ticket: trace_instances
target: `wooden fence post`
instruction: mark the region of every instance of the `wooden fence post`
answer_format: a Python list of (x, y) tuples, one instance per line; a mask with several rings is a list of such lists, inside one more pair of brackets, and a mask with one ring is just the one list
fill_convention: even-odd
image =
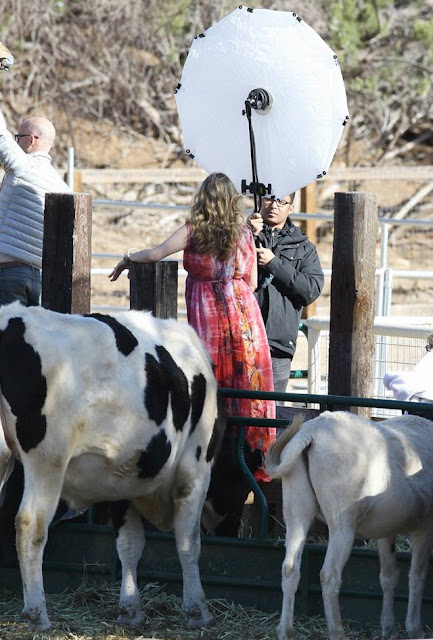
[(47, 193), (45, 198), (44, 230), (42, 268), (42, 306), (58, 312), (69, 313), (90, 313), (90, 297), (91, 239), (92, 195), (80, 193)]
[[(373, 392), (373, 371), (374, 339), (373, 328), (375, 309), (375, 251), (378, 228), (378, 210), (376, 193), (349, 192), (335, 194), (334, 234), (332, 268), (330, 326), (328, 394), (344, 395), (356, 397), (371, 397)], [(370, 408), (353, 408), (353, 412), (366, 416), (370, 415)]]
[[(313, 213), (317, 213), (316, 188), (316, 183), (314, 182), (307, 185), (301, 189), (301, 212), (306, 214)], [(313, 219), (308, 219), (302, 223), (302, 227), (305, 233), (313, 244), (317, 244), (317, 222)], [(315, 301), (302, 309), (302, 318), (305, 319), (316, 315), (317, 303)]]
[(137, 263), (132, 263), (129, 271), (130, 279), (130, 308), (138, 310), (150, 310), (155, 317), (164, 318), (172, 318), (177, 319), (178, 271), (178, 265), (176, 261), (160, 261), (162, 262), (141, 264)]

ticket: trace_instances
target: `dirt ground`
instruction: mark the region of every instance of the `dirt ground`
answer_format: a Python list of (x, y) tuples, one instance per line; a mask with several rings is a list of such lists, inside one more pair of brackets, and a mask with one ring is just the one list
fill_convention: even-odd
[[(180, 598), (166, 594), (157, 584), (150, 583), (141, 588), (141, 599), (145, 617), (139, 628), (128, 628), (117, 625), (119, 585), (98, 586), (97, 590), (84, 586), (75, 591), (68, 590), (60, 594), (48, 594), (47, 603), (53, 628), (49, 633), (37, 633), (29, 631), (26, 622), (21, 618), (22, 598), (21, 593), (13, 594), (9, 591), (0, 592), (0, 603), (3, 607), (0, 622), (0, 640), (275, 640), (279, 613), (265, 613), (253, 607), (243, 607), (226, 600), (213, 600), (207, 601), (215, 621), (206, 628), (195, 630), (188, 629)], [(297, 640), (324, 640), (328, 637), (324, 617), (318, 616), (296, 616), (293, 622)], [(348, 640), (377, 640), (381, 634), (376, 621), (374, 625), (345, 620), (345, 629)]]

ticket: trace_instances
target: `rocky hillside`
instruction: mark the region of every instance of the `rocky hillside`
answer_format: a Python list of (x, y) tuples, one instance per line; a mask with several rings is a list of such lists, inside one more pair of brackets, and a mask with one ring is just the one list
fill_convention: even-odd
[[(75, 147), (77, 166), (133, 167), (150, 165), (164, 166), (186, 162), (173, 94), (193, 37), (237, 7), (225, 0), (216, 3), (209, 0), (141, 0), (35, 0), (29, 3), (18, 0), (0, 0), (0, 38), (16, 55), (16, 64), (10, 73), (1, 75), (2, 109), (13, 126), (29, 114), (43, 114), (55, 121), (58, 130), (57, 163), (64, 163), (68, 146)], [(339, 161), (347, 165), (412, 162), (433, 164), (432, 99), (433, 0), (337, 0), (330, 2), (323, 0), (292, 0), (265, 0), (261, 3), (254, 0), (248, 6), (295, 11), (323, 37), (338, 54), (345, 79), (352, 118), (339, 153)]]

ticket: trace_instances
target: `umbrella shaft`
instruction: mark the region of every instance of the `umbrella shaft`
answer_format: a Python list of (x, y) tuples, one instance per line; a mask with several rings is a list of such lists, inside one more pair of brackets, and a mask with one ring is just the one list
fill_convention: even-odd
[(254, 212), (260, 212), (262, 201), (262, 196), (258, 193), (259, 183), (257, 171), (257, 164), (255, 142), (254, 134), (251, 115), (251, 104), (249, 100), (245, 100), (245, 111), (248, 121), (250, 145), (250, 150), (252, 173), (252, 182), (249, 189), (253, 188), (254, 202)]

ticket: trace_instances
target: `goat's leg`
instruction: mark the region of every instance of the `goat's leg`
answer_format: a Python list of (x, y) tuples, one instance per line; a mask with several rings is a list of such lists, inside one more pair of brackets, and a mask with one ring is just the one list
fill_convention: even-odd
[(288, 640), (294, 637), (293, 619), (295, 596), (298, 587), (300, 576), (300, 569), (302, 552), (309, 527), (318, 512), (318, 505), (310, 484), (303, 461), (299, 460), (291, 473), (289, 482), (282, 480), (283, 508), (283, 513), (286, 530), (286, 547), (285, 556), (282, 567), (282, 583), (283, 599), (281, 616), (277, 631), (278, 640)]
[(211, 621), (212, 617), (207, 606), (204, 592), (201, 583), (198, 564), (201, 546), (200, 533), (200, 518), (210, 478), (210, 465), (206, 463), (196, 470), (196, 477), (185, 481), (185, 487), (180, 487), (174, 498), (175, 502), (175, 514), (174, 525), (177, 550), (182, 568), (183, 580), (183, 595), (184, 607), (188, 620), (189, 627), (199, 628)]
[(137, 569), (145, 544), (144, 528), (140, 514), (132, 503), (126, 501), (114, 502), (111, 508), (113, 523), (116, 534), (116, 545), (122, 569), (122, 578), (119, 603), (120, 614), (117, 620), (121, 625), (138, 626), (142, 621), (144, 616), (141, 609), (140, 596), (137, 581)]
[(29, 622), (29, 628), (34, 631), (46, 631), (51, 625), (47, 614), (43, 582), (42, 566), (44, 549), (46, 543), (49, 525), (53, 517), (60, 497), (60, 493), (63, 480), (63, 471), (57, 466), (50, 466), (45, 459), (38, 462), (43, 468), (38, 471), (37, 466), (23, 459), (25, 480), (25, 487), (23, 497), (15, 521), (17, 536), (17, 549), (23, 586), (24, 606), (22, 614)]
[(429, 564), (428, 559), (433, 546), (433, 522), (431, 521), (424, 529), (412, 534), (412, 555), (409, 576), (409, 594), (408, 607), (406, 619), (406, 628), (410, 638), (424, 638), (425, 636), (421, 622), (421, 608), (423, 591), (428, 568)]
[(397, 563), (395, 549), (395, 537), (390, 537), (377, 540), (380, 563), (380, 581), (383, 594), (383, 599), (381, 617), (381, 622), (382, 636), (383, 640), (392, 640), (398, 638), (398, 631), (395, 623), (394, 610), (394, 593), (397, 583), (399, 575), (399, 569)]
[(339, 520), (337, 524), (329, 523), (329, 541), (324, 563), (321, 570), (320, 575), (324, 607), (328, 630), (329, 640), (346, 640), (342, 622), (339, 604), (339, 594), (342, 572), (351, 552), (355, 535), (354, 529), (349, 525), (344, 526)]

